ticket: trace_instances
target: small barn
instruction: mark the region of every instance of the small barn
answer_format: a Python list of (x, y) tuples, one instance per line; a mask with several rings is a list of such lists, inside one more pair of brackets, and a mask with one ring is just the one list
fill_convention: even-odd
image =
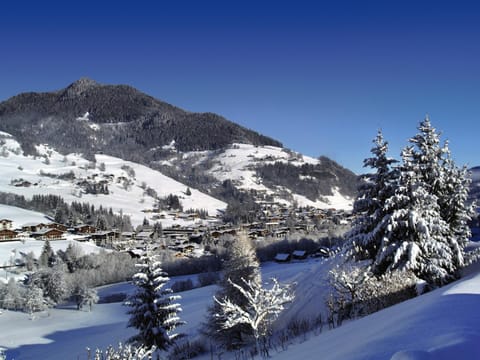
[(307, 259), (308, 254), (307, 253), (305, 250), (294, 250), (292, 254), (292, 258), (298, 260), (303, 260)]
[(287, 253), (277, 253), (274, 259), (274, 261), (278, 262), (279, 263), (283, 263), (290, 262), (291, 260), (291, 255)]

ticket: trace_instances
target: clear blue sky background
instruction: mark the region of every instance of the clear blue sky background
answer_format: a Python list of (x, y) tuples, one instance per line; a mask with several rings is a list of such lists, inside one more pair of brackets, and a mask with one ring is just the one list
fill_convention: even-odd
[(103, 83), (131, 85), (153, 96), (188, 110), (216, 112), (235, 122), (280, 140), (286, 147), (313, 156), (326, 155), (358, 173), (362, 171), (362, 160), (368, 156), (377, 129), (382, 128), (391, 148), (391, 155), (397, 157), (408, 138), (416, 133), (419, 122), (428, 112), (434, 126), (443, 132), (443, 139), (449, 139), (454, 157), (459, 164), (480, 165), (478, 142), (480, 127), (480, 5), (463, 1), (261, 1), (88, 1), (19, 1), (2, 2), (0, 9), (0, 101), (24, 91), (48, 91), (62, 88), (79, 78), (86, 76)]

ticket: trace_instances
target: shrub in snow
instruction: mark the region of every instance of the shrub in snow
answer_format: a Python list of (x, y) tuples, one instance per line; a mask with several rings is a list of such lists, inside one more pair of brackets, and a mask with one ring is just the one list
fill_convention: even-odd
[(25, 296), (25, 300), (24, 311), (33, 316), (33, 313), (42, 311), (48, 308), (48, 302), (44, 298), (43, 290), (39, 287), (33, 284), (27, 288)]
[(174, 293), (186, 291), (194, 289), (195, 287), (191, 279), (187, 279), (185, 280), (180, 280), (175, 282), (171, 287), (172, 292), (174, 292)]
[[(142, 347), (137, 348), (133, 346), (129, 345), (125, 345), (120, 343), (117, 349), (112, 346), (110, 346), (105, 350), (96, 349), (93, 360), (141, 360), (152, 359), (152, 355), (155, 351), (155, 346), (150, 349), (146, 349)], [(91, 350), (87, 347), (87, 359), (91, 360)]]
[(169, 280), (166, 273), (161, 269), (161, 265), (156, 256), (151, 256), (147, 254), (140, 258), (140, 263), (136, 265), (140, 271), (134, 275), (132, 281), (136, 288), (136, 292), (127, 300), (126, 305), (132, 308), (128, 312), (131, 316), (128, 323), (128, 327), (133, 327), (139, 330), (138, 334), (134, 335), (129, 341), (135, 345), (149, 349), (153, 347), (164, 350), (174, 343), (181, 334), (173, 333), (176, 328), (185, 323), (179, 319), (178, 314), (181, 310), (180, 304), (175, 302), (181, 297), (172, 295), (171, 289), (163, 289), (164, 286)]
[(200, 287), (208, 286), (214, 284), (216, 284), (220, 279), (220, 275), (216, 272), (205, 272), (207, 273), (203, 273), (199, 274), (197, 278), (200, 285)]
[[(246, 305), (241, 306), (232, 301), (227, 297), (221, 300), (214, 298), (215, 302), (220, 305), (220, 312), (214, 315), (222, 321), (224, 329), (229, 329), (238, 325), (243, 325), (248, 327), (252, 331), (257, 350), (263, 349), (266, 352), (265, 341), (271, 330), (271, 325), (273, 322), (283, 310), (285, 305), (293, 301), (294, 295), (291, 285), (281, 286), (276, 279), (272, 279), (273, 286), (269, 289), (262, 287), (261, 283), (255, 279), (248, 281), (242, 278), (242, 283), (237, 284), (229, 280), (230, 284), (240, 292), (247, 301)], [(264, 346), (260, 347), (261, 343)]]
[(195, 341), (188, 341), (180, 343), (176, 343), (173, 348), (169, 355), (169, 360), (178, 360), (191, 359), (196, 357), (207, 352), (207, 349), (205, 343), (202, 339)]
[(85, 282), (79, 281), (75, 286), (73, 290), (71, 298), (75, 301), (78, 310), (81, 310), (84, 306), (88, 306), (89, 311), (91, 311), (94, 303), (95, 305), (99, 299), (96, 289), (88, 287)]
[(50, 268), (44, 268), (28, 276), (25, 281), (25, 285), (31, 286), (35, 285), (43, 290), (44, 297), (48, 299), (55, 304), (58, 304), (70, 295), (68, 285), (66, 278), (66, 268), (63, 264)]
[(378, 277), (373, 274), (365, 263), (359, 264), (346, 263), (341, 266), (335, 268), (330, 271), (330, 280), (332, 292), (327, 299), (327, 308), (329, 311), (328, 322), (331, 327), (340, 326), (343, 320), (367, 315), (411, 298), (417, 296), (416, 285), (417, 279), (412, 272), (390, 272)]
[(24, 308), (24, 301), (25, 291), (23, 287), (19, 286), (14, 278), (10, 278), (7, 284), (3, 285), (0, 289), (0, 306), (5, 309), (12, 310), (20, 310)]

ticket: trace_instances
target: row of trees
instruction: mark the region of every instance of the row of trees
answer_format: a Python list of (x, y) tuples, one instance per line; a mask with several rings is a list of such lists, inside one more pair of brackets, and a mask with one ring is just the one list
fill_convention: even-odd
[(133, 229), (130, 217), (121, 213), (117, 214), (113, 212), (112, 208), (96, 207), (88, 203), (80, 202), (73, 202), (69, 204), (60, 196), (51, 194), (47, 195), (33, 195), (31, 199), (27, 199), (22, 195), (0, 192), (0, 203), (40, 212), (50, 215), (56, 222), (71, 226), (81, 223), (91, 224), (98, 227), (103, 230), (109, 228), (116, 228), (122, 231), (129, 231)]
[(440, 286), (458, 277), (458, 270), (466, 264), (464, 249), (471, 235), (468, 223), (474, 211), (473, 205), (467, 203), (469, 185), (470, 181), (466, 167), (459, 168), (453, 160), (447, 142), (441, 144), (439, 135), (427, 116), (418, 127), (419, 133), (409, 140), (409, 145), (402, 150), (400, 162), (388, 157), (388, 144), (379, 130), (371, 151), (373, 156), (364, 160), (364, 166), (372, 168), (373, 172), (364, 176), (354, 208), (357, 218), (349, 235), (347, 245), (348, 253), (358, 260), (370, 260), (373, 273), (379, 275), (395, 270), (405, 270), (413, 272), (417, 278), (423, 279), (431, 286)]

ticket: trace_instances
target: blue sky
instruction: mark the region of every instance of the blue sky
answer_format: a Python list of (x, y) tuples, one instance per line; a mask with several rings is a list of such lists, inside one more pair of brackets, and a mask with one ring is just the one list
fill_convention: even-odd
[(397, 157), (408, 138), (416, 134), (418, 122), (428, 113), (434, 126), (443, 132), (443, 139), (449, 139), (454, 158), (459, 164), (480, 165), (477, 146), (480, 130), (480, 5), (464, 1), (255, 1), (104, 1), (96, 3), (87, 0), (70, 2), (36, 1), (19, 1), (2, 4), (0, 11), (0, 101), (24, 91), (46, 91), (63, 88), (80, 77), (86, 76), (103, 83), (131, 85), (153, 96), (188, 110), (216, 112), (235, 122), (280, 140), (285, 146), (311, 156), (326, 155), (358, 173), (362, 171), (362, 160), (368, 156), (377, 129), (381, 128), (390, 144), (391, 155)]

